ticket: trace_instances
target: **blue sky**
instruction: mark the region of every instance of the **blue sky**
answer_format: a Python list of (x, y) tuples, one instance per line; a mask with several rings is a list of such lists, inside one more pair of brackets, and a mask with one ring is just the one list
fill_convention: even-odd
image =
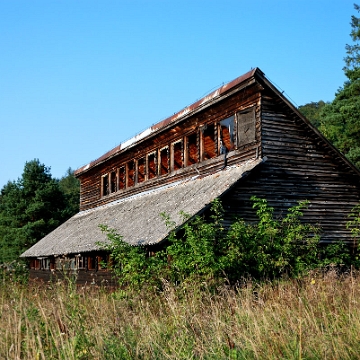
[(21, 176), (25, 162), (37, 158), (50, 168), (54, 177), (61, 178), (69, 167), (75, 169), (97, 158), (115, 146), (155, 123), (182, 109), (216, 88), (255, 67), (259, 67), (274, 84), (297, 106), (320, 100), (331, 101), (336, 91), (345, 81), (342, 69), (346, 43), (350, 43), (350, 17), (355, 13), (352, 0), (251, 0), (126, 0), (70, 0), (0, 0), (0, 158), (1, 162), (0, 187)]

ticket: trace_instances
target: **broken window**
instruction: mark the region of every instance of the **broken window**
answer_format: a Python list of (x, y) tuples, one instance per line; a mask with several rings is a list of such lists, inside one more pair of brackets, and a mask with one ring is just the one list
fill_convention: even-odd
[(135, 182), (135, 164), (134, 160), (131, 160), (127, 165), (127, 187), (131, 187), (134, 186)]
[(148, 155), (148, 179), (151, 179), (157, 176), (157, 169), (156, 158), (156, 154), (155, 152)]
[(111, 193), (118, 191), (117, 190), (117, 178), (116, 173), (114, 170), (112, 173), (111, 171), (110, 178), (110, 186), (111, 188), (110, 187)]
[(202, 134), (202, 160), (205, 160), (213, 158), (217, 156), (216, 142), (215, 125), (213, 124), (208, 124), (210, 125), (205, 125), (201, 128)]
[(173, 169), (174, 171), (182, 168), (183, 166), (183, 142), (182, 140), (173, 144)]
[(101, 183), (102, 189), (102, 196), (105, 196), (109, 194), (109, 179), (108, 174), (102, 176), (102, 185)]
[(140, 183), (144, 181), (145, 181), (145, 169), (146, 171), (145, 162), (145, 158), (141, 158), (140, 160), (139, 158), (137, 165), (138, 163), (138, 172), (137, 177), (138, 175), (137, 182)]
[(164, 175), (168, 174), (169, 170), (169, 149), (170, 148), (166, 147), (160, 150), (160, 166), (159, 173), (160, 175)]
[(225, 119), (221, 121), (220, 122), (220, 154), (228, 153), (230, 151), (234, 149), (234, 116)]
[(126, 175), (125, 166), (123, 166), (119, 168), (119, 190), (121, 190), (125, 189), (126, 185)]
[(187, 166), (197, 163), (199, 158), (198, 141), (198, 135), (197, 133), (193, 133), (187, 137)]
[(256, 123), (255, 110), (255, 106), (245, 110), (237, 113), (237, 146), (239, 147), (250, 143), (256, 140), (256, 129), (255, 125)]

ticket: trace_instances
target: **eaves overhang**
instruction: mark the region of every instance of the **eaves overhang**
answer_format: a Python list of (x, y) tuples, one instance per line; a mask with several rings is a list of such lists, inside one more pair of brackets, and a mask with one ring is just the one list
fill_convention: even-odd
[[(103, 224), (113, 229), (122, 236), (124, 241), (133, 246), (147, 246), (159, 244), (165, 239), (171, 231), (160, 214), (166, 214), (173, 221), (176, 228), (180, 227), (189, 219), (201, 213), (208, 208), (213, 200), (221, 197), (244, 179), (258, 166), (267, 160), (265, 158), (258, 158), (230, 166), (206, 176), (199, 175), (188, 178), (137, 194), (131, 195), (126, 198), (117, 200), (99, 207), (83, 211), (75, 215), (46, 236), (20, 256), (30, 258), (45, 256), (57, 256), (67, 254), (78, 254), (101, 250), (107, 239), (106, 235), (100, 231), (99, 225)], [(187, 214), (186, 219), (182, 214)]]

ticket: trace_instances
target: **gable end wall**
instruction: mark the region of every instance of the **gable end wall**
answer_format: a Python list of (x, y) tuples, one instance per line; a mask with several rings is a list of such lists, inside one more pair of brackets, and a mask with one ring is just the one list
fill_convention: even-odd
[(232, 193), (224, 198), (224, 202), (228, 209), (230, 215), (239, 215), (250, 222), (256, 220), (255, 212), (251, 207), (250, 196), (255, 195), (268, 200), (269, 205), (275, 207), (275, 215), (285, 215), (287, 209), (302, 200), (311, 201), (308, 209), (304, 211), (303, 221), (319, 226), (322, 230), (322, 241), (329, 242), (341, 239), (352, 243), (350, 233), (346, 228), (349, 212), (360, 200), (359, 177), (345, 162), (335, 158), (339, 155), (321, 139), (317, 136), (315, 132), (284, 103), (269, 91), (263, 93), (262, 102), (262, 120), (261, 125), (262, 151), (267, 160), (258, 171), (251, 174), (245, 183), (240, 183)]

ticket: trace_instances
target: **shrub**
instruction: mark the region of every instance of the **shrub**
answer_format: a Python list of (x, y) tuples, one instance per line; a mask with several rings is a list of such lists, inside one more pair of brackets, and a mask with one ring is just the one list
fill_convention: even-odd
[[(128, 286), (140, 288), (145, 284), (157, 287), (161, 286), (163, 280), (169, 281), (176, 284), (194, 280), (207, 281), (213, 280), (217, 281), (226, 279), (233, 283), (242, 277), (247, 276), (257, 279), (275, 279), (285, 275), (289, 277), (298, 277), (313, 268), (331, 263), (344, 261), (338, 254), (338, 250), (325, 253), (319, 246), (319, 229), (309, 224), (305, 224), (300, 221), (303, 209), (309, 205), (307, 201), (301, 202), (289, 209), (285, 217), (278, 219), (274, 218), (274, 209), (268, 205), (267, 200), (252, 197), (253, 207), (256, 211), (258, 221), (253, 224), (246, 223), (241, 219), (236, 219), (228, 229), (224, 227), (224, 213), (220, 200), (215, 200), (212, 204), (209, 219), (197, 216), (185, 222), (180, 232), (173, 229), (168, 237), (166, 247), (159, 251), (153, 256), (147, 256), (145, 248), (132, 246), (123, 241), (122, 236), (105, 226), (100, 226), (110, 240), (109, 244), (103, 245), (111, 253), (114, 272), (118, 278), (121, 286)], [(162, 214), (169, 228), (175, 225), (166, 214)]]

